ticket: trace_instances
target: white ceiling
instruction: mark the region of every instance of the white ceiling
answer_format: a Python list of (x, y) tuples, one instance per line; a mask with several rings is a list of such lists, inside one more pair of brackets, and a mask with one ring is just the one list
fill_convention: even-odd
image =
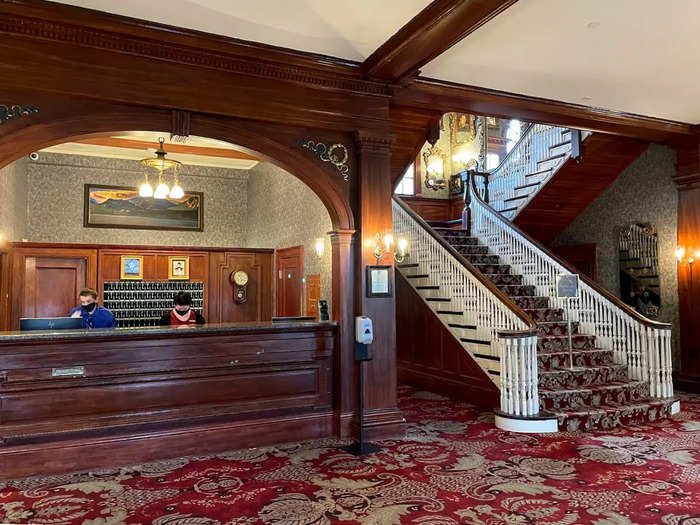
[(422, 69), (422, 75), (449, 81), (668, 119), (694, 123), (700, 123), (700, 0), (520, 0)]
[(190, 0), (56, 0), (63, 3), (206, 32), (353, 60), (362, 61), (425, 7), (429, 4), (431, 0), (350, 0), (341, 2), (336, 0)]

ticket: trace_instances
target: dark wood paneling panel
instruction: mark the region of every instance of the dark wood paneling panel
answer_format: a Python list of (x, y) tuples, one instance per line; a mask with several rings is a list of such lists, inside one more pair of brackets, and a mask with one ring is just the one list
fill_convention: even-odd
[(437, 198), (408, 196), (401, 196), (401, 199), (407, 204), (422, 218), (426, 221), (447, 221), (461, 218), (462, 210), (464, 206), (464, 202), (462, 198), (441, 199)]
[(513, 222), (540, 242), (546, 244), (550, 243), (614, 181), (630, 163), (636, 159), (648, 146), (647, 142), (610, 135), (593, 133), (584, 143), (583, 161), (579, 162), (569, 159), (518, 215)]
[(569, 245), (555, 246), (551, 247), (551, 250), (576, 268), (583, 274), (594, 280), (598, 280), (597, 271), (597, 245), (592, 243), (587, 244)]
[(12, 268), (10, 277), (12, 294), (10, 302), (11, 306), (7, 311), (0, 312), (0, 316), (5, 317), (5, 324), (18, 330), (20, 317), (36, 317), (45, 314), (49, 316), (65, 316), (71, 308), (79, 304), (78, 294), (81, 288), (88, 287), (98, 290), (97, 281), (97, 251), (87, 246), (57, 250), (45, 246), (27, 246), (23, 244), (16, 248), (11, 247)]
[[(98, 344), (90, 338), (77, 337), (63, 340), (0, 341), (1, 382), (0, 391), (0, 472), (3, 476), (26, 475), (27, 464), (9, 464), (11, 458), (23, 457), (41, 473), (72, 470), (76, 464), (92, 467), (113, 465), (168, 456), (184, 454), (178, 445), (166, 452), (154, 450), (155, 445), (179, 444), (197, 454), (221, 450), (220, 438), (208, 440), (205, 430), (196, 446), (189, 436), (188, 427), (215, 424), (220, 428), (231, 428), (243, 423), (252, 430), (246, 434), (246, 444), (257, 433), (258, 445), (273, 438), (282, 441), (313, 436), (329, 436), (331, 431), (333, 359), (336, 337), (335, 326), (322, 326), (245, 331), (240, 329), (211, 333), (177, 330), (165, 335), (117, 335), (101, 338)], [(275, 415), (280, 423), (296, 416), (302, 421), (313, 414), (326, 414), (314, 423), (314, 429), (298, 429), (281, 438), (273, 429), (273, 422), (266, 418)], [(114, 444), (125, 439), (150, 443), (147, 448), (115, 446), (118, 454), (113, 456), (81, 458), (81, 451), (96, 448), (106, 453), (106, 443)], [(85, 377), (52, 377), (52, 368), (85, 366)], [(55, 455), (47, 465), (39, 466), (38, 458), (45, 458), (50, 449)], [(33, 459), (25, 454), (31, 449), (38, 455)], [(235, 447), (238, 442), (234, 436), (227, 446)]]
[(464, 399), (479, 406), (491, 409), (498, 406), (500, 393), (498, 389), (457, 340), (449, 332), (402, 275), (397, 271), (396, 276), (397, 322), (397, 356), (399, 379), (403, 382), (431, 391)]
[[(274, 301), (272, 273), (273, 269), (273, 254), (252, 253), (250, 254), (231, 252), (210, 253), (210, 265), (209, 294), (210, 302), (209, 313), (211, 322), (230, 322), (263, 321), (271, 320)], [(247, 288), (247, 302), (238, 304), (233, 300), (234, 291), (230, 279), (231, 273), (238, 270), (245, 270), (249, 276), (249, 282)]]

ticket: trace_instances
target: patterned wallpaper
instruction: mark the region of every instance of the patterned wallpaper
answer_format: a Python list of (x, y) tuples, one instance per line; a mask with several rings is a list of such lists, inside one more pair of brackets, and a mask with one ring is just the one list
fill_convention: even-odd
[(89, 228), (83, 228), (83, 184), (92, 183), (137, 187), (144, 178), (138, 161), (49, 153), (42, 152), (38, 161), (26, 163), (29, 195), (27, 210), (28, 216), (26, 237), (33, 242), (49, 242), (92, 243), (177, 245), (198, 246), (242, 246), (245, 239), (248, 171), (196, 166), (184, 166), (180, 180), (184, 190), (204, 192), (204, 232), (190, 232)]
[(552, 244), (559, 245), (586, 243), (596, 243), (598, 254), (598, 274), (600, 283), (618, 296), (620, 291), (618, 251), (619, 230), (633, 222), (649, 222), (658, 228), (658, 242), (661, 303), (660, 320), (674, 324), (674, 366), (679, 367), (677, 262), (674, 253), (677, 243), (677, 208), (678, 194), (671, 177), (675, 170), (675, 152), (668, 147), (653, 144), (624, 171), (608, 189), (603, 193), (580, 215), (570, 225)]
[(0, 170), (0, 195), (2, 199), (0, 206), (0, 234), (4, 240), (13, 241), (20, 241), (26, 237), (25, 226), (27, 215), (26, 182), (25, 170), (28, 159), (25, 157), (11, 164)]
[[(331, 261), (331, 245), (327, 234), (332, 228), (331, 219), (324, 205), (311, 189), (291, 174), (271, 164), (261, 162), (252, 169), (248, 180), (249, 192), (247, 223), (249, 226), (246, 247), (261, 247), (284, 248), (299, 245), (304, 245), (304, 274), (321, 274), (322, 297), (328, 300), (329, 308), (332, 303)], [(314, 241), (318, 238), (325, 238), (325, 248), (323, 256), (320, 260), (314, 251)]]

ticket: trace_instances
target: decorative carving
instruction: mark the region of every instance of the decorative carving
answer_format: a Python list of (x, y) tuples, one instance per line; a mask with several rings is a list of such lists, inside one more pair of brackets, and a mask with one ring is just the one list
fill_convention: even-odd
[(3, 124), (14, 118), (23, 116), (27, 116), (33, 113), (39, 113), (39, 108), (33, 106), (27, 105), (13, 105), (9, 106), (5, 105), (0, 105), (0, 124)]
[(348, 181), (349, 177), (348, 173), (349, 169), (348, 163), (349, 157), (348, 149), (345, 145), (337, 143), (328, 146), (327, 144), (307, 139), (301, 139), (299, 142), (303, 147), (312, 151), (323, 161), (331, 163), (343, 176), (343, 181)]
[[(209, 49), (198, 49), (193, 47), (166, 42), (162, 43), (125, 34), (120, 34), (66, 24), (10, 15), (0, 18), (0, 32), (15, 34), (63, 42), (133, 55), (142, 56), (214, 69), (253, 75), (277, 80), (287, 80), (331, 88), (385, 96), (392, 96), (392, 88), (385, 83), (371, 81), (318, 72), (309, 69), (255, 60), (240, 59), (223, 52), (217, 53)], [(222, 48), (232, 44), (222, 43)]]

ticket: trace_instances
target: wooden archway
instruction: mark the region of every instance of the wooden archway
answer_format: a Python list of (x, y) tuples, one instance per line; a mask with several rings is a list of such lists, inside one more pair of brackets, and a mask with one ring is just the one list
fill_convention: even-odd
[[(190, 134), (225, 141), (241, 146), (257, 156), (289, 172), (310, 187), (323, 203), (329, 213), (334, 230), (353, 230), (355, 222), (350, 205), (349, 188), (341, 186), (342, 178), (335, 177), (292, 140), (288, 130), (272, 130), (257, 123), (231, 118), (198, 114), (191, 117)], [(26, 124), (20, 119), (4, 130), (0, 130), (0, 168), (34, 151), (73, 140), (132, 130), (155, 131), (167, 131), (171, 129), (172, 112), (168, 110), (122, 106), (117, 107), (98, 105), (92, 107), (88, 104), (84, 111), (67, 114), (37, 114), (26, 118)]]

